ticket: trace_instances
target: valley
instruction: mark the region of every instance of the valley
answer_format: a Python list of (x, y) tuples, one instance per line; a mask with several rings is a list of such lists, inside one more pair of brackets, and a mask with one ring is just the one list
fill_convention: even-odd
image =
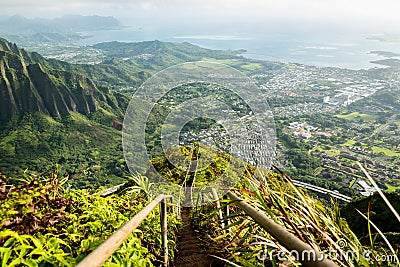
[[(97, 64), (91, 65), (80, 65), (44, 58), (34, 53), (28, 53), (13, 46), (4, 40), (2, 46), (4, 51), (13, 51), (23, 55), (22, 64), (39, 62), (54, 78), (54, 69), (59, 68), (68, 71), (82, 73), (91, 79), (88, 84), (93, 88), (99, 88), (94, 94), (93, 110), (80, 110), (78, 105), (75, 110), (88, 118), (79, 123), (87, 123), (85, 128), (99, 127), (113, 133), (110, 126), (113, 119), (123, 119), (124, 107), (129, 102), (129, 97), (144, 79), (161, 69), (184, 61), (210, 60), (234, 67), (249, 75), (262, 89), (263, 97), (269, 103), (275, 118), (278, 135), (277, 157), (276, 164), (298, 179), (337, 190), (350, 195), (357, 194), (357, 190), (350, 188), (358, 178), (362, 177), (360, 170), (356, 170), (355, 161), (361, 161), (370, 164), (370, 169), (380, 182), (382, 187), (394, 190), (399, 186), (398, 179), (399, 171), (397, 167), (398, 157), (395, 134), (398, 126), (397, 119), (398, 104), (392, 96), (390, 100), (384, 97), (389, 93), (398, 96), (399, 79), (395, 79), (396, 69), (366, 70), (358, 71), (334, 68), (324, 68), (307, 66), (300, 64), (288, 64), (246, 59), (231, 52), (209, 50), (188, 44), (178, 44), (158, 42), (126, 43), (113, 42), (95, 45), (91, 48), (100, 51)], [(90, 173), (97, 178), (99, 165), (91, 162), (94, 158), (86, 157), (89, 161), (85, 170), (79, 171)], [(208, 135), (206, 130), (196, 138), (208, 139), (221, 143), (218, 131), (211, 131)], [(9, 137), (2, 141), (2, 149), (8, 153), (15, 153), (15, 146)], [(60, 119), (54, 118), (68, 113), (58, 114), (64, 110), (74, 110), (68, 107), (62, 108), (55, 106), (56, 113), (46, 110), (47, 114), (60, 123)], [(302, 122), (317, 128), (312, 131), (303, 127), (292, 129), (289, 124), (293, 122)], [(169, 95), (173, 104), (179, 103), (180, 94)], [(8, 127), (8, 131), (3, 131), (3, 137), (10, 136), (17, 129)], [(63, 165), (64, 159), (55, 157), (53, 163)], [(308, 157), (310, 162), (298, 162), (298, 157)], [(122, 163), (122, 151), (113, 149)], [(118, 163), (116, 162), (100, 169), (114, 168)], [(30, 141), (25, 140), (22, 146), (31, 147)], [(95, 148), (93, 154), (98, 154), (102, 158), (104, 152), (97, 152)], [(120, 140), (116, 130), (114, 140)], [(4, 160), (3, 169), (8, 166)], [(107, 184), (112, 185), (113, 177)], [(40, 106), (37, 111), (44, 111)], [(369, 138), (373, 132), (374, 139)], [(369, 107), (366, 111), (362, 106)], [(7, 113), (1, 112), (7, 118)]]

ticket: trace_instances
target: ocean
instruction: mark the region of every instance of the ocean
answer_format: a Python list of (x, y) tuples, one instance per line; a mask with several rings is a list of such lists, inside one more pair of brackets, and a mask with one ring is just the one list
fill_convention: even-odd
[[(202, 33), (198, 34), (183, 34), (176, 31), (162, 31), (155, 28), (126, 27), (118, 30), (108, 30), (82, 33), (88, 37), (80, 42), (81, 45), (91, 45), (96, 43), (112, 41), (133, 42), (156, 40), (174, 42), (188, 42), (210, 49), (232, 50), (245, 49), (247, 52), (242, 55), (249, 58), (283, 62), (288, 62), (325, 67), (336, 67), (352, 69), (364, 69), (384, 67), (370, 62), (375, 60), (386, 59), (382, 55), (374, 54), (370, 51), (386, 51), (400, 54), (400, 43), (375, 40), (372, 38), (373, 34), (353, 34), (349, 35), (315, 34), (290, 34), (268, 33), (257, 34), (247, 33), (234, 33), (230, 34), (220, 33), (206, 34)], [(393, 57), (399, 59), (400, 57)]]

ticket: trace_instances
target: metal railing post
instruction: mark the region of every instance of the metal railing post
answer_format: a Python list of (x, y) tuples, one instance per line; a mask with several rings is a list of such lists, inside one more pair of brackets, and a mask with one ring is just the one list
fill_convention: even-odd
[(196, 209), (196, 213), (198, 212), (199, 206), (199, 202), (201, 205), (202, 198), (202, 194), (203, 193), (199, 192), (196, 200), (196, 206), (195, 204)]
[(175, 199), (171, 196), (169, 199), (169, 203), (168, 204), (170, 205), (167, 205), (167, 213), (175, 213), (175, 205), (173, 204), (174, 200)]
[(163, 261), (162, 259), (163, 265), (165, 267), (169, 266), (168, 265), (169, 258), (168, 255), (168, 244), (167, 233), (168, 235), (167, 226), (168, 228), (167, 221), (167, 206), (166, 199), (163, 199), (160, 203), (160, 219), (161, 227), (162, 243)]
[(224, 228), (225, 226), (225, 224), (223, 220), (223, 214), (221, 208), (220, 201), (219, 203), (219, 198), (217, 192), (215, 188), (211, 188), (212, 193), (213, 197), (213, 198), (216, 202), (216, 204), (218, 211), (218, 216), (221, 222), (221, 227)]
[[(224, 219), (225, 217), (224, 222), (227, 227), (230, 223), (230, 221), (228, 217), (229, 215), (229, 206), (227, 202), (224, 207)], [(225, 194), (223, 197), (224, 200), (227, 200), (228, 198), (229, 197)], [(229, 232), (229, 228), (226, 228), (227, 232)]]

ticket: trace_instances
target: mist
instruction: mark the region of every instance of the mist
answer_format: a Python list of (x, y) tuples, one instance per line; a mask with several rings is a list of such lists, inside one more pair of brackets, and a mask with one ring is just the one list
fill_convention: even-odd
[(339, 34), (344, 35), (356, 32), (369, 34), (376, 33), (397, 33), (400, 22), (397, 12), (400, 8), (400, 2), (391, 0), (377, 1), (362, 1), (358, 0), (348, 1), (336, 0), (317, 1), (313, 0), (295, 1), (291, 0), (275, 1), (260, 1), (256, 0), (244, 1), (225, 1), (221, 0), (213, 1), (185, 1), (177, 0), (161, 1), (157, 0), (147, 1), (110, 1), (104, 0), (100, 1), (88, 0), (90, 1), (73, 0), (66, 3), (62, 1), (48, 1), (33, 2), (25, 0), (10, 1), (6, 0), (2, 4), (2, 11), (3, 17), (10, 16), (17, 14), (31, 18), (41, 17), (46, 18), (60, 17), (66, 14), (95, 15), (114, 16), (124, 25), (128, 26), (146, 28), (159, 31), (174, 31), (182, 34), (215, 33), (231, 34), (236, 33), (250, 33), (254, 34), (268, 32), (272, 33), (305, 34), (312, 32), (316, 34)]

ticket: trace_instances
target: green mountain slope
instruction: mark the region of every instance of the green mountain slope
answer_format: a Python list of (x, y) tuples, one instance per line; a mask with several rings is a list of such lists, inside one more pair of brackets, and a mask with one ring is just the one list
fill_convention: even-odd
[(116, 42), (117, 41), (97, 44), (91, 47), (101, 51), (108, 58), (102, 62), (107, 65), (109, 64), (116, 65), (125, 70), (135, 71), (142, 71), (145, 73), (159, 71), (163, 69), (180, 63), (205, 60), (228, 65), (233, 67), (246, 73), (261, 71), (267, 71), (281, 68), (282, 64), (274, 62), (261, 61), (248, 59), (240, 55), (244, 50), (229, 51), (223, 50), (213, 50), (200, 47), (186, 42), (182, 43), (163, 42), (157, 40), (132, 43)]
[(16, 44), (11, 43), (0, 37), (0, 51), (8, 52), (18, 56), (27, 64), (32, 64), (37, 63), (48, 70), (61, 70), (74, 73), (78, 73), (85, 76), (93, 81), (98, 86), (103, 86), (116, 88), (127, 87), (125, 86), (135, 87), (139, 86), (148, 75), (146, 76), (141, 69), (133, 68), (126, 68), (113, 64), (100, 64), (96, 65), (82, 64), (71, 64), (63, 61), (52, 59), (47, 59), (35, 52), (29, 52), (24, 49), (19, 48)]
[[(89, 75), (97, 77), (102, 76), (102, 72), (89, 68), (85, 71), (86, 67), (55, 60), (48, 60), (36, 53), (28, 52), (5, 40), (0, 38), (0, 93), (2, 97), (0, 100), (1, 108), (0, 120), (8, 120), (11, 116), (21, 114), (27, 111), (33, 112), (39, 111), (54, 117), (66, 115), (71, 111), (75, 111), (85, 115), (90, 114), (100, 109), (104, 109), (122, 118), (129, 99), (118, 93), (112, 92), (109, 87), (103, 86), (98, 86), (95, 82), (90, 79)], [(107, 68), (103, 71), (107, 72)]]
[[(357, 213), (356, 210), (360, 211), (364, 214), (369, 214), (370, 219), (386, 236), (390, 240), (392, 244), (399, 244), (400, 238), (400, 227), (399, 223), (395, 218), (393, 214), (379, 194), (377, 194), (367, 197), (358, 198), (349, 203), (341, 209), (341, 213), (348, 223), (353, 232), (362, 239), (367, 246), (370, 242), (369, 237), (368, 222)], [(397, 212), (400, 208), (400, 195), (397, 193), (384, 193)], [(380, 237), (374, 227), (370, 227), (372, 235), (377, 238), (377, 241), (384, 242)]]
[[(186, 43), (182, 44), (166, 43), (156, 41), (136, 43), (105, 43), (96, 45), (96, 49), (103, 49), (108, 59), (97, 65), (72, 64), (57, 60), (45, 58), (39, 54), (22, 49), (0, 37), (0, 64), (1, 68), (0, 85), (1, 100), (0, 150), (2, 154), (0, 165), (0, 172), (13, 176), (27, 170), (39, 172), (52, 168), (58, 163), (62, 172), (71, 175), (73, 185), (81, 187), (96, 187), (100, 185), (109, 185), (117, 183), (126, 172), (121, 145), (121, 133), (111, 127), (114, 119), (122, 120), (129, 98), (115, 91), (126, 88), (128, 92), (132, 92), (153, 73), (174, 64), (206, 58), (240, 67), (249, 63), (237, 56), (234, 52), (209, 50)], [(266, 68), (274, 67), (273, 64), (267, 63), (261, 67)], [(140, 103), (138, 103), (137, 112), (141, 110)]]
[(215, 50), (208, 49), (197, 46), (186, 42), (182, 43), (161, 42), (161, 41), (156, 40), (154, 41), (148, 41), (132, 43), (127, 43), (115, 41), (111, 42), (100, 43), (92, 46), (95, 48), (100, 49), (107, 52), (108, 56), (112, 57), (131, 56), (136, 56), (145, 54), (162, 55), (172, 55), (179, 58), (184, 59), (192, 59), (196, 56), (201, 57), (212, 57), (218, 59), (224, 59), (231, 58), (244, 51), (237, 51)]
[[(112, 117), (99, 110), (88, 117), (77, 112), (72, 112), (67, 116), (55, 119), (41, 112), (31, 113), (13, 117), (11, 121), (4, 125), (0, 131), (0, 173), (12, 176), (22, 175), (25, 171), (29, 173), (38, 173), (55, 168), (57, 163), (60, 174), (69, 175), (72, 186), (82, 188), (96, 188), (102, 185), (107, 186), (114, 185), (123, 181), (122, 177), (127, 174), (121, 146), (121, 132), (111, 127)], [(101, 124), (102, 120), (108, 121), (107, 125)]]
[(0, 86), (0, 92), (1, 96), (0, 103), (0, 119), (5, 120), (14, 115), (22, 114), (27, 111), (40, 111), (54, 117), (62, 115), (66, 115), (69, 111), (76, 111), (83, 114), (89, 114), (97, 110), (99, 106), (96, 98), (105, 100), (103, 96), (89, 79), (81, 75), (67, 72), (62, 72), (49, 71), (40, 64), (33, 64), (27, 65), (22, 57), (12, 53), (0, 51), (0, 69), (1, 73)]
[(72, 70), (77, 70), (74, 66), (68, 63), (45, 59), (38, 54), (27, 52), (1, 38), (0, 43), (0, 111), (0, 149), (1, 155), (0, 172), (9, 175), (16, 175), (26, 170), (37, 172), (44, 171), (54, 167), (57, 162), (61, 172), (68, 174), (71, 178), (80, 177), (76, 180), (72, 179), (72, 184), (81, 187), (97, 187), (101, 185), (110, 185), (120, 181), (124, 171), (124, 162), (122, 154), (120, 131), (112, 128), (113, 120), (122, 118), (129, 99), (120, 93), (114, 92), (109, 87), (97, 87), (93, 81), (82, 74)]

